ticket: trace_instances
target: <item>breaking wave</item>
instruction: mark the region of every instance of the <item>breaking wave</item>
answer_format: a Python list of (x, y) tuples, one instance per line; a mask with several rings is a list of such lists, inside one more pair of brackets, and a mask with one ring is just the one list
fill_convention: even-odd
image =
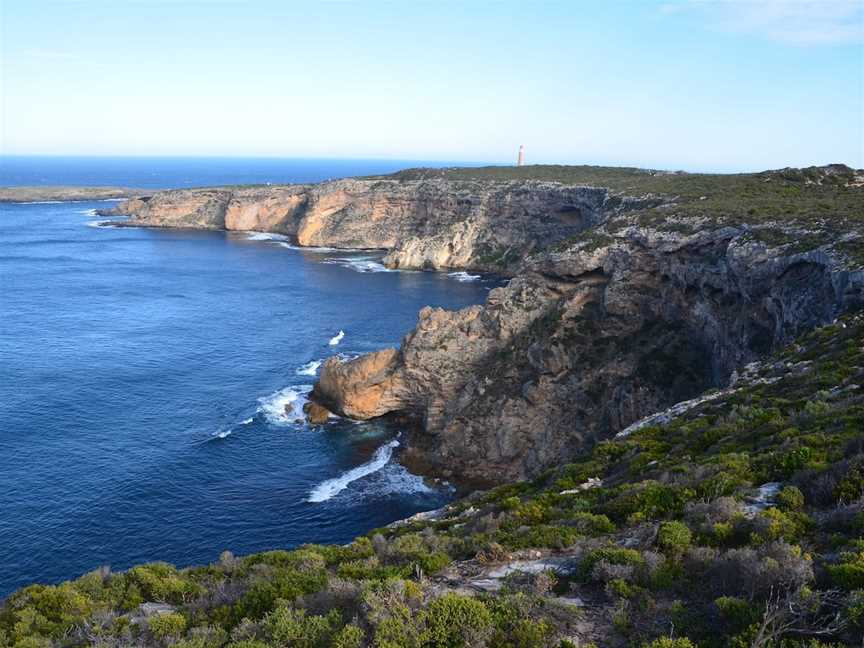
[(288, 426), (304, 418), (303, 407), (308, 400), (307, 396), (312, 387), (311, 385), (302, 385), (298, 386), (288, 387), (258, 399), (260, 404), (259, 409), (269, 423), (279, 426)]
[(318, 370), (322, 363), (322, 360), (314, 360), (305, 364), (296, 370), (295, 373), (298, 375), (315, 376)]
[(479, 275), (473, 275), (463, 271), (454, 272), (448, 273), (448, 276), (461, 282), (471, 282), (479, 280), (482, 277)]
[(283, 247), (294, 250), (320, 253), (335, 252), (340, 251), (336, 248), (326, 247), (300, 246), (285, 242), (279, 242), (278, 244)]
[(116, 223), (122, 222), (122, 219), (106, 219), (104, 220), (94, 220), (88, 221), (84, 224), (89, 227), (103, 228), (107, 228), (116, 227)]
[(211, 440), (220, 439), (224, 439), (231, 435), (237, 428), (241, 426), (245, 426), (250, 424), (254, 421), (254, 417), (250, 417), (245, 419), (239, 423), (226, 429), (223, 429), (213, 433), (210, 438)]
[(379, 257), (373, 256), (364, 256), (362, 257), (338, 257), (325, 260), (324, 262), (330, 264), (336, 264), (363, 273), (394, 272), (396, 271), (386, 267), (379, 261)]
[(340, 330), (337, 335), (331, 338), (328, 343), (331, 346), (336, 346), (341, 342), (345, 335), (344, 331)]
[(324, 481), (313, 489), (306, 500), (313, 503), (325, 502), (344, 490), (353, 482), (378, 471), (385, 467), (391, 459), (394, 448), (399, 446), (399, 440), (393, 440), (378, 448), (371, 459), (367, 462), (350, 470), (335, 478)]
[(251, 241), (284, 241), (289, 240), (289, 237), (281, 234), (262, 232), (248, 232), (246, 238)]

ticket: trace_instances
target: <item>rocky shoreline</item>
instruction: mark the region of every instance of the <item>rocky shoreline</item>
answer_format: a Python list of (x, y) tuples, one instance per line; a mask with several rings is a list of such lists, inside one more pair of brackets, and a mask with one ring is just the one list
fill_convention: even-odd
[[(486, 170), (444, 170), (451, 178), (404, 173), (390, 177), (340, 180), (318, 184), (167, 191), (129, 201), (104, 214), (129, 216), (129, 225), (280, 232), (303, 246), (388, 250), (384, 263), (393, 268), (496, 271), (513, 277), (508, 286), (492, 290), (485, 304), (454, 312), (425, 308), (399, 348), (381, 350), (347, 362), (327, 360), (311, 396), (320, 420), (325, 409), (357, 420), (396, 415), (413, 422), (402, 460), (428, 474), (485, 485), (534, 476), (648, 415), (727, 384), (734, 371), (770, 353), (802, 333), (864, 304), (863, 172), (835, 165), (730, 176), (693, 175), (586, 167), (609, 186), (530, 180), (477, 180)], [(555, 167), (570, 179), (579, 177), (579, 168)]]
[(526, 256), (567, 239), (617, 213), (661, 203), (660, 197), (631, 198), (603, 188), (565, 185), (561, 183), (526, 181), (496, 183), (446, 180), (402, 181), (383, 179), (345, 179), (313, 185), (302, 185), (174, 190), (135, 199), (100, 213), (108, 216), (127, 215), (132, 226), (273, 232), (291, 237), (299, 246), (388, 250), (384, 262), (389, 268), (447, 270), (472, 270), (507, 273), (515, 271)]

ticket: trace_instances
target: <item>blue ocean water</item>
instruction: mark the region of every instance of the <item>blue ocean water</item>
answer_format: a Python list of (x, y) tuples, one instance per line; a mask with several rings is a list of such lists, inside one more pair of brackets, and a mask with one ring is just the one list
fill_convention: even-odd
[(0, 156), (0, 186), (42, 186), (61, 185), (84, 186), (100, 185), (145, 188), (182, 188), (231, 184), (306, 183), (351, 176), (383, 174), (411, 167), (471, 166), (471, 163), (458, 163), (400, 160), (253, 158), (185, 157), (97, 157), (75, 156)]
[(226, 549), (239, 554), (309, 542), (343, 542), (369, 529), (445, 502), (451, 493), (411, 475), (390, 458), (398, 442), (399, 429), (338, 419), (317, 428), (296, 421), (320, 361), (334, 354), (354, 355), (398, 343), (425, 304), (456, 308), (482, 301), (495, 279), (383, 270), (374, 254), (298, 250), (278, 237), (255, 234), (95, 227), (94, 210), (106, 203), (0, 204), (0, 597), (30, 582), (59, 582), (107, 563), (116, 569), (156, 559), (187, 565), (213, 561)]

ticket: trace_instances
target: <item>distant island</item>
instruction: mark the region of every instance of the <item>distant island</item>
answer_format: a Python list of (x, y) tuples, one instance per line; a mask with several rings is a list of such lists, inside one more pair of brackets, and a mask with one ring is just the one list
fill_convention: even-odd
[(52, 201), (76, 201), (122, 199), (126, 199), (149, 194), (153, 190), (147, 190), (122, 187), (100, 186), (93, 187), (73, 186), (17, 186), (15, 187), (0, 187), (0, 203), (26, 203)]

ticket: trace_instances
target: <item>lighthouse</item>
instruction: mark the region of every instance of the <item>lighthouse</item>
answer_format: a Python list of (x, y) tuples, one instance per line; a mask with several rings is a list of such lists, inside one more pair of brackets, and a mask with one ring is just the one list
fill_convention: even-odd
[(519, 150), (518, 148), (517, 166), (519, 167), (524, 166), (524, 145), (520, 145)]

